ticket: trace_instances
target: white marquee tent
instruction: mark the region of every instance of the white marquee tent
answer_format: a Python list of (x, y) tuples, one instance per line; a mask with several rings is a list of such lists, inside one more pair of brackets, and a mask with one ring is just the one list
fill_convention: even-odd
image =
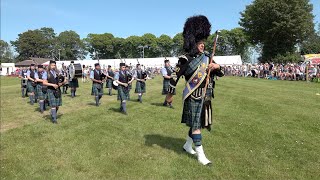
[[(164, 66), (164, 63), (165, 57), (162, 57), (158, 58), (142, 58), (136, 59), (138, 58), (132, 59), (122, 59), (122, 62), (124, 62), (129, 65), (134, 66), (138, 63), (138, 62), (146, 67), (156, 67), (160, 68)], [(223, 65), (242, 65), (241, 55), (237, 55), (235, 56), (215, 56), (214, 59), (218, 64)], [(120, 59), (100, 59), (99, 62), (102, 68), (107, 68), (109, 64), (110, 65), (115, 69), (119, 68), (119, 65), (121, 61)], [(74, 63), (79, 63), (82, 65), (94, 67), (94, 64), (98, 62), (98, 60), (75, 60)], [(57, 61), (57, 65), (60, 70), (61, 68), (63, 63), (66, 67), (70, 64), (70, 60), (66, 61)], [(167, 57), (166, 59), (170, 60), (171, 65), (174, 66), (177, 62), (178, 64), (178, 58), (176, 57)], [(46, 61), (48, 62), (43, 63), (43, 65), (48, 65), (50, 61)]]

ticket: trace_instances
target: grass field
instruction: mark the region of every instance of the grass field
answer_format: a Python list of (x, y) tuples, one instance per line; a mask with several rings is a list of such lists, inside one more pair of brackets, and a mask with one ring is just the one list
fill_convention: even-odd
[[(20, 80), (16, 78), (1, 78), (1, 179), (145, 179), (320, 179), (320, 96), (315, 95), (320, 92), (320, 84), (316, 83), (262, 80), (258, 79), (229, 77), (222, 78), (217, 82), (213, 104), (214, 108), (214, 124), (212, 132), (203, 131), (203, 143), (207, 157), (215, 164), (211, 167), (205, 167), (196, 162), (196, 158), (183, 152), (182, 149), (188, 129), (185, 125), (180, 123), (182, 108), (181, 93), (175, 96), (174, 110), (161, 106), (164, 98), (161, 94), (162, 82), (160, 77), (147, 82), (147, 93), (142, 104), (135, 101), (128, 102), (128, 117), (118, 112), (119, 104), (116, 100), (116, 95), (102, 97), (102, 103), (100, 107), (94, 107), (94, 98), (90, 95), (91, 83), (81, 83), (76, 98), (71, 99), (70, 95), (63, 95), (63, 104), (58, 113), (58, 126), (50, 123), (48, 110), (43, 114), (39, 114), (37, 105), (32, 106), (27, 103), (29, 99), (20, 97)], [(178, 92), (182, 91), (183, 83), (179, 83)], [(137, 96), (132, 92), (131, 99), (136, 100)]]

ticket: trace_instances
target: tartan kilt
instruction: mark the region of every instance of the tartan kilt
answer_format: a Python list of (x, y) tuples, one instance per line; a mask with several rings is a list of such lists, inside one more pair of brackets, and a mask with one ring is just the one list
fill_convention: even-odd
[(69, 87), (73, 88), (72, 87), (78, 88), (79, 86), (78, 80), (79, 79), (76, 78), (72, 79), (72, 81), (69, 81)]
[(102, 95), (103, 95), (103, 84), (94, 83), (93, 86), (93, 92), (95, 96)]
[(54, 90), (50, 89), (48, 89), (47, 92), (48, 99), (50, 107), (52, 107), (61, 106), (62, 104), (62, 98), (60, 97), (61, 98), (56, 98), (53, 93)]
[(38, 84), (37, 83), (36, 89), (38, 98), (40, 99), (38, 100), (45, 100), (47, 95), (47, 93), (43, 93), (42, 89), (42, 85)]
[(113, 80), (111, 79), (107, 79), (106, 82), (106, 88), (113, 88), (112, 84), (113, 82)]
[(184, 102), (182, 117), (181, 123), (185, 123), (188, 126), (193, 130), (200, 129), (202, 128), (202, 120), (203, 120), (201, 115), (202, 111), (202, 103), (203, 103), (201, 99), (194, 99), (189, 96)]
[(144, 82), (137, 81), (136, 84), (135, 93), (145, 93), (146, 91), (146, 83)]
[(27, 85), (28, 92), (32, 93), (33, 91), (35, 94), (36, 90), (36, 86), (32, 86), (32, 82), (30, 80), (29, 82), (28, 80)]
[[(163, 95), (167, 95), (169, 93), (169, 89), (170, 85), (169, 86), (170, 80), (168, 80), (164, 79), (163, 82), (162, 96)], [(176, 95), (175, 89), (173, 92), (173, 95)]]
[(122, 100), (121, 101), (125, 100), (129, 100), (129, 89), (121, 85), (119, 85), (118, 88), (118, 100)]

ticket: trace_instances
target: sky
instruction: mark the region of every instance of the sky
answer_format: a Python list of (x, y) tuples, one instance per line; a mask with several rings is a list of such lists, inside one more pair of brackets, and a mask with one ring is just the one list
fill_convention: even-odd
[[(85, 38), (89, 33), (111, 33), (115, 36), (125, 38), (132, 35), (136, 35), (140, 36), (146, 33), (151, 33), (157, 35), (166, 34), (172, 37), (176, 34), (182, 31), (185, 20), (190, 16), (198, 14), (202, 14), (207, 16), (212, 25), (212, 31), (219, 29), (231, 29), (239, 26), (240, 12), (244, 11), (246, 6), (250, 4), (253, 0), (204, 0), (200, 1), (192, 0), (118, 0), (114, 1), (108, 0), (89, 0), (83, 1), (77, 0), (1, 0), (1, 28), (0, 35), (1, 39), (8, 42), (17, 39), (19, 33), (43, 27), (52, 27), (57, 34), (66, 30), (73, 30), (77, 32), (81, 38)], [(320, 0), (310, 0), (314, 7), (315, 22), (320, 23)]]

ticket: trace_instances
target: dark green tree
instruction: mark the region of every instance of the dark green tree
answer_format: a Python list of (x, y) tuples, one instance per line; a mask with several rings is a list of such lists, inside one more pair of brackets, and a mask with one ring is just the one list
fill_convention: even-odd
[(164, 57), (168, 57), (171, 56), (172, 52), (173, 45), (173, 41), (170, 36), (166, 35), (162, 34), (164, 35), (162, 35), (158, 38), (157, 39), (157, 45), (160, 50), (160, 56)]
[(71, 31), (65, 31), (60, 33), (57, 38), (57, 42), (58, 46), (56, 48), (62, 49), (60, 51), (60, 59), (63, 60), (69, 60), (82, 59), (85, 57), (84, 44), (81, 40), (79, 35), (74, 31), (70, 30)]
[(245, 10), (241, 14), (241, 18), (239, 23), (244, 29), (249, 38), (250, 42), (254, 45), (258, 45), (262, 47), (262, 59), (269, 61), (270, 60), (276, 61), (275, 57), (279, 55), (293, 54), (296, 50), (295, 46), (299, 43), (303, 42), (314, 30), (314, 25), (313, 21), (314, 15), (312, 14), (313, 6), (309, 0), (254, 0), (252, 4), (248, 5)]
[(18, 39), (15, 41), (10, 41), (13, 46), (16, 52), (19, 54), (17, 58), (19, 60), (24, 60), (29, 58), (30, 57), (37, 57), (46, 58), (51, 57), (51, 52), (54, 47), (55, 38), (55, 34), (53, 29), (51, 28), (45, 28), (47, 27), (39, 29), (33, 30), (29, 30), (18, 35)]
[(13, 58), (13, 53), (9, 44), (9, 43), (6, 42), (2, 40), (0, 40), (0, 63), (8, 63), (13, 62), (14, 56)]
[(155, 57), (159, 57), (161, 53), (161, 49), (158, 47), (157, 42), (157, 37), (154, 35), (150, 33), (147, 33), (142, 36), (141, 37), (141, 46), (149, 46), (149, 48), (145, 48), (144, 51), (144, 57), (147, 58)]
[(86, 43), (84, 43), (88, 46), (86, 47), (89, 52), (91, 53), (91, 57), (96, 60), (99, 56), (99, 59), (107, 59), (114, 58), (116, 53), (114, 49), (114, 45), (113, 43), (114, 37), (112, 34), (108, 33), (103, 33), (105, 34), (88, 34), (87, 38), (85, 38)]
[(173, 40), (173, 51), (172, 55), (174, 56), (178, 56), (184, 53), (183, 48), (183, 37), (182, 33), (179, 33), (175, 35), (172, 40)]

